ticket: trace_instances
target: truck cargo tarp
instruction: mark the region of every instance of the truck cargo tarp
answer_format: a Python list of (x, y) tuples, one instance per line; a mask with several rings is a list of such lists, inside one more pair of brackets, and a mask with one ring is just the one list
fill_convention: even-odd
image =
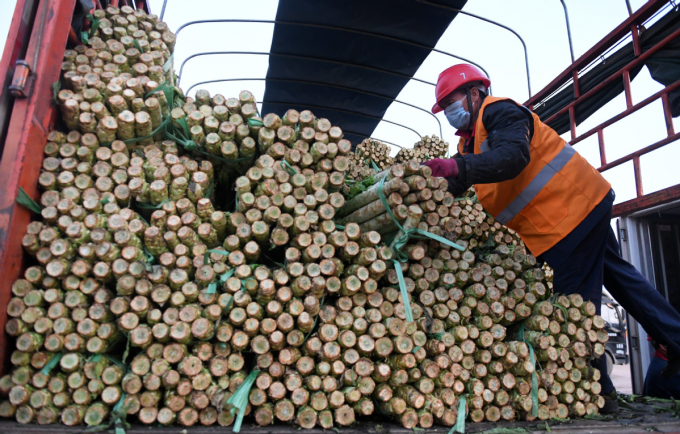
[[(282, 115), (288, 108), (303, 109), (308, 108), (318, 117), (325, 117), (345, 131), (345, 137), (355, 144), (370, 136), (389, 106), (423, 62), (456, 15), (447, 10), (422, 4), (412, 0), (346, 0), (341, 2), (330, 0), (280, 0), (276, 17), (277, 21), (310, 23), (316, 27), (294, 25), (277, 22), (274, 29), (262, 113), (272, 112)], [(323, 26), (341, 27), (388, 36), (402, 41), (332, 29)], [(440, 4), (461, 9), (467, 0), (439, 0)], [(412, 131), (402, 129), (405, 139), (403, 143), (414, 143), (418, 139)], [(402, 42), (406, 40), (428, 47), (423, 48)], [(375, 96), (339, 87), (378, 94), (383, 97)], [(427, 92), (434, 94), (434, 88), (426, 84)], [(293, 55), (280, 57), (275, 54)], [(299, 82), (309, 81), (315, 84)]]
[[(613, 53), (605, 57), (605, 61), (601, 62), (579, 77), (580, 90), (582, 95), (590, 90), (635, 59), (633, 42), (631, 41)], [(666, 86), (671, 84), (680, 79), (680, 40), (676, 38), (648, 59), (646, 64), (653, 79)], [(640, 38), (643, 53), (668, 36), (680, 27), (680, 10), (673, 9), (658, 21), (641, 33)], [(575, 107), (576, 126), (606, 104), (624, 91), (623, 79), (615, 81)], [(565, 107), (574, 100), (573, 83), (570, 84), (534, 108), (534, 112), (543, 120), (547, 119)], [(570, 131), (569, 116), (566, 112), (548, 124), (560, 134)], [(680, 90), (669, 93), (673, 117), (680, 116)], [(630, 71), (631, 80), (640, 72), (643, 64)]]

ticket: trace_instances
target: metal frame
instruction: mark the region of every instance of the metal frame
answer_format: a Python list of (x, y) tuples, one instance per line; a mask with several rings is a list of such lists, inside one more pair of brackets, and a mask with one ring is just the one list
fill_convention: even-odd
[[(15, 99), (11, 110), (6, 139), (0, 166), (0, 183), (3, 187), (0, 193), (0, 256), (0, 267), (4, 278), (0, 280), (0, 305), (7, 305), (12, 295), (11, 284), (21, 275), (26, 258), (21, 247), (21, 239), (31, 218), (31, 212), (14, 203), (20, 186), (32, 197), (38, 197), (38, 189), (35, 181), (41, 169), (42, 159), (41, 154), (48, 133), (58, 116), (58, 110), (49, 103), (52, 97), (51, 84), (59, 79), (64, 50), (67, 42), (75, 0), (41, 0), (36, 9), (47, 7), (46, 18), (41, 32), (39, 16), (34, 22), (31, 28), (21, 29), (28, 22), (14, 20), (4, 53), (10, 52), (15, 44), (26, 47), (25, 58), (32, 59), (39, 51), (32, 93), (26, 98)], [(9, 338), (4, 332), (0, 337), (0, 372), (7, 372), (10, 351)], [(0, 312), (0, 328), (4, 328), (7, 318), (6, 312)], [(3, 59), (0, 65), (2, 75), (9, 66)]]
[[(192, 25), (212, 23), (251, 23), (292, 25), (328, 29), (364, 35), (393, 41), (421, 48), (473, 64), (478, 67), (490, 78), (490, 74), (481, 65), (470, 60), (451, 53), (411, 41), (382, 34), (335, 26), (277, 20), (218, 19), (210, 20), (196, 20), (182, 24), (174, 34), (178, 36), (181, 30)], [(408, 75), (358, 64), (314, 57), (278, 53), (229, 51), (227, 52), (204, 52), (192, 54), (183, 61), (180, 67), (179, 81), (181, 80), (183, 68), (187, 61), (195, 57), (204, 55), (233, 54), (267, 55), (312, 60), (351, 66), (397, 76), (432, 86), (437, 84)], [(353, 90), (357, 92), (388, 99), (393, 102), (397, 102), (425, 112), (433, 116), (439, 125), (440, 138), (444, 139), (441, 123), (437, 117), (429, 111), (408, 103), (391, 98), (357, 89), (344, 88), (348, 90)], [(161, 12), (160, 19), (163, 19), (168, 0), (164, 0)], [(492, 90), (489, 86), (488, 93), (492, 95)]]
[[(509, 31), (519, 39), (522, 45), (524, 50), (525, 64), (527, 79), (528, 93), (530, 97), (532, 96), (530, 75), (527, 46), (525, 42), (521, 36), (515, 30), (508, 26), (487, 18), (456, 8), (444, 5), (433, 3), (427, 0), (415, 0), (419, 3), (448, 10), (470, 16), (497, 26)], [(483, 70), (487, 75), (490, 78), (489, 74), (484, 70)]]
[[(638, 27), (668, 4), (666, 0), (650, 0), (591, 49), (573, 63), (545, 88), (528, 100), (525, 105), (532, 108), (560, 88), (572, 81), (574, 85), (574, 100), (544, 121), (547, 125), (562, 115), (569, 114), (571, 138), (569, 144), (574, 145), (597, 133), (600, 157), (600, 166), (596, 169), (602, 173), (632, 160), (636, 187), (636, 199), (614, 206), (614, 216), (657, 204), (661, 201), (668, 201), (680, 197), (680, 188), (672, 188), (664, 190), (665, 194), (644, 195), (641, 172), (640, 157), (680, 139), (680, 132), (675, 132), (672, 119), (668, 93), (680, 88), (680, 80), (668, 86), (636, 104), (632, 102), (630, 79), (630, 70), (642, 65), (651, 56), (660, 50), (667, 44), (680, 36), (680, 28), (643, 53), (641, 46)], [(604, 142), (604, 129), (658, 100), (662, 102), (667, 134), (665, 138), (620, 158), (614, 161), (607, 161)], [(626, 103), (626, 109), (617, 115), (603, 122), (581, 135), (576, 135), (575, 108), (585, 100), (594, 96), (604, 88), (618, 80), (623, 80)], [(635, 59), (614, 73), (584, 94), (580, 93), (578, 76), (580, 72), (613, 46), (617, 45), (628, 33), (632, 36)]]
[(193, 58), (205, 55), (239, 54), (254, 55), (263, 55), (279, 57), (285, 57), (306, 60), (320, 61), (330, 63), (335, 63), (340, 65), (349, 66), (370, 70), (381, 73), (397, 76), (409, 80), (413, 80), (432, 86), (436, 86), (435, 83), (430, 82), (393, 71), (342, 61), (306, 56), (289, 54), (266, 52), (234, 51), (221, 51), (217, 52), (202, 52), (193, 54), (189, 56), (181, 63), (178, 80), (181, 80), (182, 73), (185, 63), (189, 60)]
[[(455, 55), (451, 53), (411, 41), (382, 34), (337, 26), (279, 20), (259, 20), (237, 19), (211, 19), (207, 20), (196, 20), (185, 23), (180, 26), (175, 33), (176, 37), (179, 35), (180, 31), (189, 26), (198, 24), (217, 23), (248, 23), (271, 24), (277, 24), (317, 28), (333, 30), (373, 37), (397, 42), (409, 45), (445, 55), (474, 65), (479, 68), (490, 78), (489, 73), (480, 65), (468, 59)], [(167, 1), (168, 0), (164, 0), (164, 9)]]
[(575, 61), (573, 45), (571, 32), (570, 23), (567, 7), (565, 0), (560, 0), (564, 10), (565, 19), (566, 23), (568, 38), (569, 45), (572, 64)]

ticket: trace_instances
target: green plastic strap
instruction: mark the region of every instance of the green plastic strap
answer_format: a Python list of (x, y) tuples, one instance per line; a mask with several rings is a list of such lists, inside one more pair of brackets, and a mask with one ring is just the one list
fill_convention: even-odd
[(49, 375), (50, 371), (58, 364), (61, 359), (64, 353), (60, 352), (51, 357), (51, 358), (47, 363), (41, 370), (40, 372), (44, 375)]
[(52, 83), (51, 88), (53, 96), (53, 97), (52, 101), (54, 105), (58, 105), (58, 94), (61, 89), (62, 84), (59, 80)]
[(372, 158), (369, 158), (365, 161), (367, 162), (366, 164), (368, 165), (368, 161), (370, 161), (372, 167), (376, 172), (380, 172), (380, 170), (378, 166), (376, 164)]
[(448, 434), (458, 433), (463, 434), (465, 433), (465, 420), (467, 416), (466, 405), (466, 396), (461, 396), (458, 409), (457, 418), (456, 424), (452, 427)]
[(81, 40), (85, 45), (88, 44), (89, 40), (89, 35), (87, 31), (81, 31)]
[(133, 43), (135, 47), (140, 53), (140, 54), (144, 52), (143, 51), (139, 42), (137, 39), (133, 39)]
[(203, 260), (204, 265), (208, 265), (209, 263), (209, 254), (213, 253), (218, 254), (225, 255), (223, 256), (228, 256), (230, 253), (224, 250), (218, 249), (210, 249), (205, 252), (204, 257), (204, 262)]
[(341, 225), (336, 223), (335, 225), (336, 229), (343, 230), (345, 229), (345, 225)]
[(100, 204), (104, 205), (109, 203), (110, 201), (109, 196), (106, 196), (100, 200)]
[(34, 212), (40, 214), (43, 208), (27, 194), (22, 187), (20, 187), (16, 202), (21, 205)]
[(127, 368), (125, 364), (122, 362), (112, 357), (107, 354), (103, 354), (103, 358), (104, 357), (112, 362), (117, 365), (121, 367), (126, 369)]
[(164, 82), (154, 89), (150, 91), (145, 95), (145, 99), (149, 98), (149, 97), (158, 92), (163, 92), (169, 105), (172, 107), (174, 103), (175, 86), (169, 82)]
[(428, 334), (427, 336), (433, 339), (440, 340), (440, 342), (443, 338), (444, 333), (436, 333), (432, 334)]
[(567, 309), (563, 306), (556, 303), (551, 303), (553, 306), (559, 309), (563, 312), (565, 320), (568, 320), (568, 314)]
[[(312, 327), (305, 337), (303, 341), (300, 345), (301, 347), (308, 340), (311, 335), (315, 330), (318, 320), (318, 316), (320, 315), (316, 315), (313, 326)], [(320, 301), (320, 307), (324, 307), (325, 295)]]
[(114, 407), (112, 411), (113, 415), (114, 434), (125, 434), (125, 429), (127, 413), (127, 408), (123, 404), (126, 397), (126, 393), (124, 391), (121, 395), (121, 397)]
[(524, 321), (522, 321), (519, 326), (517, 335), (519, 340), (527, 345), (529, 349), (530, 353), (530, 361), (534, 367), (534, 371), (532, 374), (532, 389), (531, 393), (532, 397), (532, 416), (537, 417), (538, 415), (538, 381), (535, 367), (536, 363), (534, 350), (532, 344), (525, 339), (524, 330)]
[(397, 256), (403, 261), (401, 262), (408, 260), (400, 250), (408, 241), (412, 237), (426, 237), (449, 246), (460, 251), (465, 251), (465, 248), (451, 241), (439, 236), (417, 228), (413, 228), (406, 230), (403, 227), (395, 217), (387, 201), (383, 191), (384, 184), (386, 177), (383, 177), (378, 184), (377, 192), (385, 210), (397, 226), (404, 234), (403, 236), (399, 238), (395, 244), (395, 251), (397, 252)]
[(174, 55), (174, 53), (172, 53), (168, 59), (164, 64), (163, 67), (163, 71), (166, 72), (170, 69), (173, 63)]
[(139, 202), (136, 202), (135, 206), (140, 209), (149, 210), (157, 210), (162, 208), (162, 205), (170, 201), (171, 200), (167, 199), (156, 205)]
[(234, 273), (235, 269), (232, 269), (222, 274), (219, 279), (218, 282), (213, 282), (209, 284), (206, 292), (209, 294), (212, 294), (216, 293), (218, 283), (220, 287), (224, 285), (224, 284)]
[(135, 207), (146, 210), (156, 210), (161, 209), (163, 204), (170, 202), (170, 200), (169, 199), (165, 199), (160, 203), (156, 205), (139, 202), (135, 201)]
[(89, 32), (89, 36), (90, 38), (94, 36), (100, 25), (100, 20), (95, 18), (94, 18), (92, 14), (88, 14), (86, 15), (87, 19), (91, 22), (91, 27)]
[[(131, 338), (130, 338), (129, 334), (124, 334), (126, 337), (126, 347), (122, 357), (122, 360), (123, 366), (127, 366), (125, 364), (125, 363), (130, 351)], [(126, 367), (126, 371), (130, 370)]]
[(231, 410), (232, 417), (238, 409), (238, 414), (233, 428), (233, 432), (240, 432), (242, 424), (249, 398), (249, 394), (253, 384), (255, 382), (256, 378), (259, 373), (259, 369), (255, 368), (248, 376), (238, 389), (235, 394), (230, 397), (227, 403), (233, 406)]
[(251, 127), (263, 127), (264, 125), (262, 121), (258, 119), (253, 118), (249, 118), (247, 121), (248, 126)]
[(151, 272), (152, 270), (152, 266), (155, 260), (154, 256), (152, 255), (146, 247), (145, 246), (143, 251), (145, 255), (147, 261), (145, 265), (145, 268), (147, 272)]
[(282, 160), (282, 166), (286, 172), (287, 172), (292, 176), (297, 174), (298, 173), (286, 160)]
[(423, 347), (417, 346), (413, 348), (412, 353), (414, 353), (414, 354), (418, 352), (418, 351)]
[[(255, 159), (255, 155), (240, 158), (232, 159), (226, 159), (210, 153), (201, 150), (199, 145), (194, 141), (179, 137), (168, 131), (168, 128), (165, 128), (165, 134), (166, 138), (173, 140), (181, 145), (186, 150), (199, 153), (219, 161), (226, 164), (232, 165), (247, 161), (251, 161)], [(172, 127), (173, 125), (169, 123), (168, 127)], [(183, 134), (177, 133), (181, 136)]]
[[(127, 144), (134, 143), (152, 138), (157, 134), (163, 131), (165, 127), (170, 121), (170, 116), (165, 116), (163, 122), (154, 130), (147, 136), (139, 137), (123, 140), (123, 143)], [(111, 147), (111, 142), (104, 143), (100, 143), (101, 146), (106, 147)]]
[(94, 363), (98, 363), (101, 359), (102, 358), (102, 354), (94, 354), (87, 360)]
[(407, 292), (403, 273), (400, 262), (396, 260), (392, 259), (394, 264), (396, 273), (398, 278), (400, 291), (402, 296), (406, 317), (407, 322), (414, 322), (413, 316), (410, 303), (409, 296), (408, 292)]
[(176, 120), (176, 121), (182, 128), (182, 134), (183, 132), (185, 138), (190, 136), (190, 132), (186, 118), (183, 117)]

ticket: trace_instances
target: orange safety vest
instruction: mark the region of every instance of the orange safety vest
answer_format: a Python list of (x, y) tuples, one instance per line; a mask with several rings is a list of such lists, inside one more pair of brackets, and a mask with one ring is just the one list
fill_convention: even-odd
[[(543, 123), (536, 114), (532, 113), (534, 124), (534, 133), (530, 145), (530, 162), (516, 178), (502, 182), (486, 184), (475, 184), (475, 190), (479, 201), (496, 220), (517, 232), (535, 257), (542, 254), (564, 238), (585, 219), (588, 214), (601, 202), (611, 189), (609, 182), (551, 128)], [(482, 103), (475, 126), (474, 153), (479, 154), (490, 149), (486, 142), (488, 135), (482, 121), (484, 109), (490, 104), (506, 98), (488, 96)], [(463, 147), (466, 140), (461, 138), (458, 149), (460, 154), (464, 156)]]

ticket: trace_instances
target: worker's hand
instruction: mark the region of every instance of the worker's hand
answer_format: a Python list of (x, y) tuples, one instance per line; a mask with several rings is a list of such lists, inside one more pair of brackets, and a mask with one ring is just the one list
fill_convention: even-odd
[(451, 178), (456, 178), (458, 175), (458, 167), (457, 163), (455, 159), (451, 158), (452, 159), (434, 159), (429, 161), (423, 164), (432, 169), (432, 176), (438, 177)]

